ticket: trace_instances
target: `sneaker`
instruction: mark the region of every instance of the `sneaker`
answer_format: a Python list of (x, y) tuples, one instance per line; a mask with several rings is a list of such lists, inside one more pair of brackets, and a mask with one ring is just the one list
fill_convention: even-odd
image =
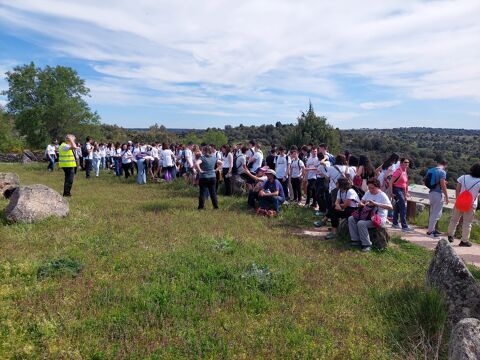
[(414, 230), (413, 228), (409, 227), (406, 227), (402, 228), (402, 231), (405, 232), (413, 232)]
[(427, 236), (436, 238), (440, 236), (439, 234), (434, 231), (430, 232), (427, 232), (427, 234), (426, 232)]
[(315, 212), (315, 216), (325, 216), (325, 213), (320, 211), (316, 211), (318, 212)]
[(395, 229), (400, 229), (400, 225), (398, 224), (392, 224), (391, 227)]
[(437, 236), (441, 236), (442, 234), (442, 233), (436, 230), (434, 230), (433, 233)]
[(466, 242), (462, 241), (459, 244), (460, 247), (471, 247), (472, 245), (473, 244), (469, 241)]
[(274, 210), (269, 210), (266, 212), (266, 216), (269, 217), (275, 217), (277, 214), (278, 213)]
[(366, 247), (362, 247), (361, 251), (364, 252), (369, 252), (373, 249), (369, 246), (364, 246)]
[(448, 240), (451, 244), (452, 243), (454, 242), (454, 237), (452, 236), (448, 236)]
[(258, 215), (266, 215), (267, 211), (264, 209), (259, 207), (259, 208), (256, 209), (257, 216)]
[(326, 235), (325, 238), (327, 240), (335, 239), (336, 237), (336, 235), (332, 233), (330, 233)]
[(321, 227), (325, 225), (325, 222), (322, 220), (314, 222), (314, 226), (317, 227)]

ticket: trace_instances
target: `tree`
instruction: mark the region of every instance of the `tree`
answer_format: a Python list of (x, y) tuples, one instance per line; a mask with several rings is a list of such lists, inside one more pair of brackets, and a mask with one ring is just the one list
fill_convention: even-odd
[(6, 108), (8, 112), (15, 120), (16, 127), (22, 135), (26, 135), (27, 143), (31, 146), (39, 148), (44, 146), (53, 138), (62, 138), (67, 133), (75, 133), (79, 139), (87, 135), (100, 136), (99, 116), (96, 112), (92, 112), (83, 97), (88, 96), (89, 90), (73, 68), (59, 66), (53, 67), (47, 66), (43, 69), (36, 67), (32, 61), (29, 65), (18, 66), (6, 73), (9, 89), (1, 93), (7, 96), (8, 102)]
[(310, 143), (317, 145), (323, 143), (327, 145), (331, 152), (337, 152), (339, 149), (339, 132), (333, 128), (330, 124), (327, 123), (327, 118), (323, 116), (317, 116), (314, 111), (311, 101), (307, 113), (302, 112), (301, 116), (297, 118), (298, 124), (292, 128), (286, 137), (285, 142), (287, 146), (295, 145), (300, 146)]
[(14, 124), (13, 120), (7, 115), (0, 105), (0, 152), (16, 152), (20, 151), (23, 146), (23, 138), (19, 137), (17, 132), (14, 128)]
[(208, 144), (213, 144), (219, 147), (224, 144), (228, 143), (228, 138), (222, 131), (210, 129), (203, 134), (203, 142), (207, 143)]

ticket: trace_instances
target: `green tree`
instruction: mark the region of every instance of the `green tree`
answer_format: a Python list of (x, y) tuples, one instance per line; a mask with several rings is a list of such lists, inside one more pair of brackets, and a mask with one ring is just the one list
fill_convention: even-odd
[(9, 89), (1, 93), (7, 96), (8, 102), (6, 108), (10, 115), (14, 117), (16, 127), (22, 135), (26, 135), (27, 144), (34, 147), (43, 147), (53, 138), (61, 138), (67, 133), (75, 133), (79, 139), (88, 135), (96, 137), (100, 136), (100, 125), (98, 113), (91, 111), (87, 103), (83, 98), (89, 94), (89, 90), (85, 85), (85, 83), (72, 68), (60, 66), (53, 67), (47, 66), (43, 69), (37, 68), (33, 62), (28, 65), (18, 66), (6, 73)]
[(0, 107), (0, 152), (17, 152), (21, 150), (23, 146), (23, 140), (15, 129), (13, 120), (6, 114), (2, 107)]
[(228, 143), (228, 139), (224, 132), (222, 131), (210, 129), (203, 134), (203, 142), (207, 143), (208, 144), (213, 144), (219, 147), (224, 144)]
[(195, 132), (189, 132), (182, 138), (182, 142), (185, 144), (191, 143), (194, 144), (199, 144), (202, 142)]
[(329, 124), (327, 122), (327, 118), (323, 116), (317, 116), (314, 111), (311, 101), (307, 113), (302, 112), (301, 116), (297, 118), (298, 124), (292, 128), (286, 136), (285, 141), (286, 145), (289, 146), (294, 145), (301, 146), (305, 144), (312, 143), (316, 145), (323, 143), (327, 145), (331, 152), (338, 152), (340, 143), (339, 138), (339, 131), (335, 129)]

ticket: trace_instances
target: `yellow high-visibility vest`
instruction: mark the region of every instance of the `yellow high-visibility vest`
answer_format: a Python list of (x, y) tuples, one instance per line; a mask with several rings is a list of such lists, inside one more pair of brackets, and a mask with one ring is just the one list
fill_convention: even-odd
[(64, 168), (76, 167), (77, 165), (75, 159), (72, 148), (67, 151), (63, 150), (63, 146), (68, 145), (64, 142), (60, 145), (59, 150), (59, 167)]

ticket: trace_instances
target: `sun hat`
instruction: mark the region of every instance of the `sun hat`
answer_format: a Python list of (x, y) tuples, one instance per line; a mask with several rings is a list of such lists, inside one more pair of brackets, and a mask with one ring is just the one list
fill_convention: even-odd
[(268, 169), (266, 172), (267, 176), (269, 174), (275, 176), (276, 178), (276, 172), (272, 169)]

